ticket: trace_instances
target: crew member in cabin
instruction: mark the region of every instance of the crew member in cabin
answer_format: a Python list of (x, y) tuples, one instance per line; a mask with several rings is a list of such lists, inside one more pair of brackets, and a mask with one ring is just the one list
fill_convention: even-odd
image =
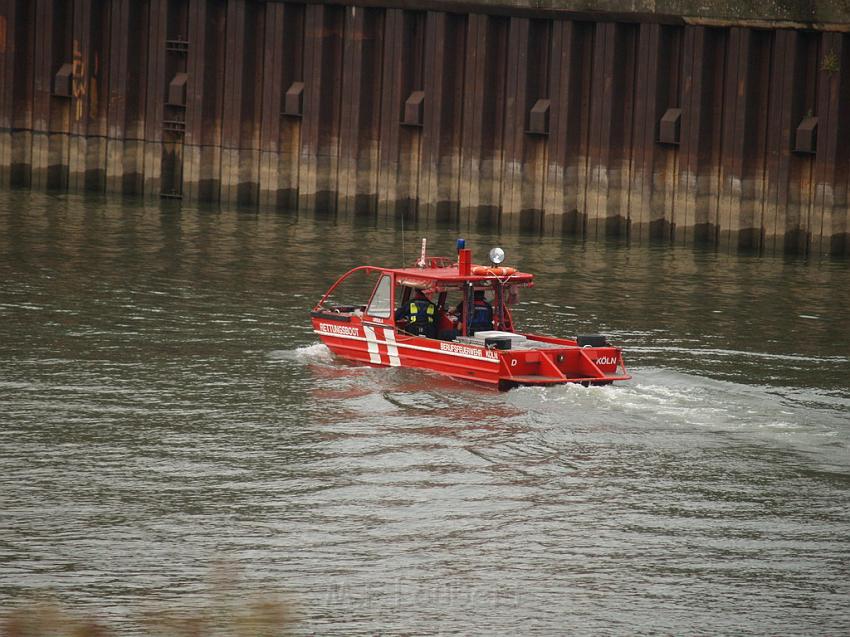
[(402, 329), (409, 333), (435, 339), (437, 332), (437, 324), (436, 320), (437, 310), (436, 305), (430, 301), (421, 289), (416, 289), (415, 294), (406, 305), (397, 309), (395, 317), (396, 321), (406, 321), (406, 326)]
[(450, 311), (441, 305), (437, 311), (438, 315), (437, 322), (437, 339), (445, 341), (455, 341), (458, 335), (458, 318)]
[[(484, 290), (475, 290), (474, 293), (472, 314), (470, 328), (472, 332), (493, 330), (493, 309), (491, 305), (485, 298)], [(462, 320), (464, 303), (462, 301), (455, 309), (455, 314)]]

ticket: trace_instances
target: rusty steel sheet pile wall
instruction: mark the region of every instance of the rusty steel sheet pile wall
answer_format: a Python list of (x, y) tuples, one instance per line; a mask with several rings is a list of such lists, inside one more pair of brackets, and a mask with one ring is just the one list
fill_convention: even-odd
[(107, 191), (354, 214), (412, 217), (595, 237), (611, 236), (764, 251), (847, 255), (850, 251), (850, 36), (843, 27), (773, 28), (742, 23), (708, 24), (672, 18), (572, 15), (553, 12), (464, 10), (462, 2), (440, 11), (438, 3), (388, 6), (246, 0), (0, 0), (0, 185), (46, 189)]

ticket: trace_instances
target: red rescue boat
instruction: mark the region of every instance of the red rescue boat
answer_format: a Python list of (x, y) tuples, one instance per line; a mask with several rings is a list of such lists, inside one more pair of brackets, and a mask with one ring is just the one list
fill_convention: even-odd
[[(518, 297), (519, 289), (533, 287), (533, 275), (499, 265), (505, 254), (497, 248), (490, 252), (493, 266), (478, 266), (471, 263), (471, 252), (458, 240), (458, 258), (425, 257), (425, 240), (416, 266), (404, 268), (362, 266), (352, 269), (337, 280), (311, 312), (314, 331), (335, 355), (369, 365), (423, 369), (504, 389), (520, 385), (547, 385), (569, 383), (597, 385), (629, 379), (620, 349), (609, 345), (605, 337), (597, 335), (578, 336), (575, 340), (520, 332), (515, 330), (509, 307)], [(430, 310), (415, 315), (416, 303)], [(423, 334), (422, 323), (426, 319), (429, 329)]]

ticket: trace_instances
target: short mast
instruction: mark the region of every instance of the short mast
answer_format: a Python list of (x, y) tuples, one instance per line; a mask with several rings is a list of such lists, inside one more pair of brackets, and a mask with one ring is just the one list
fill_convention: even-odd
[(416, 264), (420, 268), (426, 268), (426, 251), (427, 239), (423, 237), (422, 240), (420, 257)]

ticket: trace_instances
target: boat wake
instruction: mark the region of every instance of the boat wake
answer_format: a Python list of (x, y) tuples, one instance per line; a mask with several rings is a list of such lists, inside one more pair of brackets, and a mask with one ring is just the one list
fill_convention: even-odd
[(285, 350), (275, 350), (268, 353), (267, 357), (272, 360), (277, 361), (294, 361), (308, 363), (328, 363), (332, 361), (334, 357), (328, 348), (323, 344), (319, 342), (298, 347), (293, 349)]
[(630, 430), (634, 427), (657, 430), (683, 429), (735, 433), (756, 431), (775, 436), (800, 434), (828, 437), (843, 435), (847, 428), (846, 414), (850, 408), (850, 397), (838, 393), (812, 389), (805, 390), (759, 385), (749, 385), (656, 368), (632, 369), (635, 380), (621, 385), (600, 387), (560, 386), (546, 389), (522, 388), (510, 392), (509, 399), (513, 404), (529, 411), (551, 415), (560, 413), (575, 424), (607, 423)]
[(791, 354), (780, 354), (719, 348), (694, 348), (671, 346), (658, 346), (650, 347), (630, 346), (628, 352), (636, 354), (683, 354), (689, 357), (704, 356), (714, 356), (720, 358), (732, 358), (736, 360), (757, 359), (794, 362), (799, 363), (845, 363), (850, 362), (850, 357), (841, 355), (821, 356), (810, 356)]

